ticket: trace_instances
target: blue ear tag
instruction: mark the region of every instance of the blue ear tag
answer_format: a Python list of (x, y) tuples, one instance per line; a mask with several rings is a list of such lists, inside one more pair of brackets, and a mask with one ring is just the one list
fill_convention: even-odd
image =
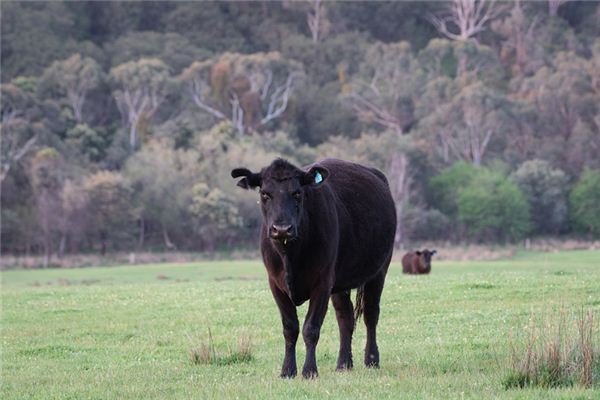
[(315, 183), (317, 184), (323, 181), (323, 178), (320, 172), (317, 171), (315, 174)]

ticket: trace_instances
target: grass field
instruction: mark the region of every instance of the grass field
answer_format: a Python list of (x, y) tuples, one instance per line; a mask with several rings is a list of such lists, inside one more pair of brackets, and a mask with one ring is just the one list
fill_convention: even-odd
[[(361, 363), (366, 331), (362, 322), (355, 335), (353, 348), (355, 367), (351, 372), (334, 372), (338, 346), (338, 333), (332, 306), (327, 315), (316, 352), (320, 376), (316, 381), (278, 379), (284, 349), (279, 314), (267, 286), (265, 269), (259, 261), (177, 264), (2, 272), (2, 377), (1, 399), (54, 399), (246, 398), (435, 399), (600, 399), (600, 388), (524, 389), (504, 389), (502, 382), (507, 370), (510, 340), (522, 333), (532, 312), (536, 315), (552, 313), (562, 306), (572, 314), (592, 308), (600, 317), (600, 251), (575, 251), (558, 253), (521, 253), (512, 260), (479, 262), (434, 262), (431, 276), (403, 276), (400, 265), (392, 264), (383, 295), (378, 335), (381, 360), (380, 370), (368, 370)], [(193, 365), (188, 358), (188, 349), (206, 340), (209, 327), (218, 352), (236, 347), (239, 335), (250, 335), (253, 345), (251, 361), (226, 365)], [(297, 347), (300, 369), (305, 355), (301, 338)], [(299, 314), (307, 312), (304, 304)]]

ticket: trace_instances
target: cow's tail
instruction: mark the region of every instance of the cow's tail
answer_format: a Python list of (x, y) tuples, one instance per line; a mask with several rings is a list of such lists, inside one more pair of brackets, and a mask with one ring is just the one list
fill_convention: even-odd
[(356, 324), (362, 315), (364, 310), (364, 285), (357, 288), (355, 304), (354, 309), (354, 314), (355, 324)]

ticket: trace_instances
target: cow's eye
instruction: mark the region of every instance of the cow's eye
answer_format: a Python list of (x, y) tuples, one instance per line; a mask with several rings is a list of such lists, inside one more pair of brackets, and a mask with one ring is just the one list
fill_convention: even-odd
[(268, 193), (265, 192), (261, 192), (261, 198), (264, 202), (268, 201), (271, 197)]
[(300, 191), (297, 191), (292, 194), (292, 195), (294, 199), (299, 201), (300, 200), (302, 195)]

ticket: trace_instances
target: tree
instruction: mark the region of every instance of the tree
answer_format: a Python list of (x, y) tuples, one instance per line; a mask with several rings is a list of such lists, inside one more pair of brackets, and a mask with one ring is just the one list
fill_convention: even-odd
[(278, 52), (246, 55), (225, 52), (217, 61), (196, 61), (181, 74), (180, 79), (188, 88), (191, 98), (200, 110), (210, 114), (218, 120), (227, 120), (235, 126), (240, 135), (249, 130), (256, 130), (281, 117), (286, 110), (294, 87), (302, 76), (301, 69), (297, 63), (284, 60)]
[(110, 74), (115, 89), (114, 94), (118, 106), (129, 129), (129, 142), (131, 151), (136, 148), (142, 122), (150, 122), (168, 93), (170, 78), (169, 68), (161, 60), (152, 58), (143, 58), (139, 60), (127, 62), (111, 69)]
[(261, 53), (246, 55), (226, 53), (217, 62), (209, 61), (195, 62), (182, 73), (180, 79), (188, 87), (190, 95), (194, 102), (201, 110), (210, 114), (218, 120), (226, 120), (231, 122), (242, 136), (247, 129), (255, 130), (282, 116), (286, 110), (295, 83), (301, 76), (300, 70), (296, 64), (285, 61), (279, 53)]
[(486, 25), (503, 14), (507, 9), (502, 5), (497, 5), (495, 0), (488, 1), (484, 0), (454, 0), (450, 3), (445, 3), (446, 10), (437, 15), (433, 14), (428, 15), (429, 20), (441, 34), (453, 40), (464, 41), (474, 39), (474, 36), (486, 30)]
[(537, 146), (538, 150), (537, 157), (547, 159), (565, 171), (576, 174), (583, 168), (583, 160), (595, 158), (592, 154), (597, 152), (600, 147), (599, 137), (594, 132), (593, 120), (598, 111), (598, 93), (593, 89), (589, 61), (570, 53), (561, 52), (555, 55), (551, 66), (541, 68), (533, 76), (514, 82), (516, 87), (514, 97), (531, 105), (535, 111), (534, 129), (538, 135)]
[(206, 183), (202, 182), (194, 185), (192, 189), (192, 201), (189, 208), (194, 217), (195, 230), (199, 234), (207, 249), (211, 251), (216, 250), (217, 242), (223, 239), (229, 239), (232, 237), (231, 232), (242, 226), (242, 219), (234, 202), (223, 192), (218, 188), (210, 188)]
[(470, 164), (463, 161), (459, 161), (448, 167), (439, 174), (433, 177), (429, 183), (433, 199), (433, 206), (440, 210), (446, 215), (452, 218), (457, 218), (458, 214), (458, 198), (461, 191), (470, 184), (477, 174), (477, 169)]
[(65, 3), (54, 2), (42, 3), (3, 2), (2, 7), (1, 41), (2, 75), (2, 81), (7, 82), (18, 76), (41, 75), (42, 71), (54, 60), (66, 57), (69, 53), (69, 47), (74, 43), (67, 37), (75, 35), (75, 29), (74, 16), (68, 9)]
[(569, 187), (568, 178), (564, 172), (558, 169), (554, 169), (547, 161), (537, 159), (524, 162), (511, 177), (525, 196), (529, 204), (533, 233), (557, 234), (565, 230), (568, 217), (567, 196)]
[(558, 13), (558, 9), (564, 4), (571, 0), (548, 0), (548, 14), (553, 17), (556, 17)]
[(78, 244), (80, 249), (85, 242), (90, 227), (89, 223), (90, 221), (89, 217), (93, 210), (88, 210), (88, 200), (84, 190), (80, 183), (71, 179), (66, 179), (64, 183), (60, 194), (62, 214), (61, 219), (59, 223), (61, 238), (58, 248), (58, 254), (60, 258), (65, 252), (67, 248), (67, 243), (71, 243), (71, 248)]
[(502, 42), (501, 57), (504, 61), (511, 60), (512, 70), (513, 74), (517, 75), (521, 75), (533, 72), (542, 65), (537, 62), (544, 60), (536, 60), (535, 54), (538, 52), (539, 42), (539, 35), (536, 35), (536, 29), (540, 21), (539, 16), (529, 17), (527, 13), (523, 8), (520, 1), (516, 0), (512, 9), (508, 17), (501, 20), (494, 21), (492, 24), (492, 30), (506, 39)]
[(330, 23), (327, 19), (327, 9), (321, 0), (309, 0), (312, 10), (307, 13), (307, 21), (312, 37), (313, 42), (317, 43), (321, 40), (327, 35), (329, 28)]
[[(285, 1), (283, 5), (285, 9), (305, 13), (307, 25), (311, 35), (311, 40), (313, 44), (316, 44), (323, 40), (328, 34), (331, 28), (331, 23), (327, 17), (328, 12), (327, 3), (320, 0), (308, 0), (303, 2), (295, 1)], [(333, 0), (328, 5), (334, 5)]]
[(44, 251), (44, 259), (43, 264), (44, 268), (48, 267), (51, 255), (53, 251), (54, 243), (53, 238), (57, 235), (61, 216), (61, 207), (60, 194), (64, 178), (61, 172), (62, 167), (59, 153), (54, 148), (43, 148), (37, 152), (31, 161), (30, 174), (31, 183), (34, 195), (38, 220), (42, 235), (42, 243)]
[(69, 145), (74, 149), (74, 153), (79, 156), (82, 155), (89, 161), (94, 162), (98, 162), (104, 158), (110, 142), (106, 129), (102, 127), (92, 128), (86, 124), (77, 124), (66, 132), (65, 144)]
[(585, 169), (579, 180), (573, 189), (569, 197), (570, 211), (576, 231), (583, 234), (589, 234), (595, 237), (600, 237), (600, 174), (597, 170)]
[(18, 163), (33, 149), (38, 137), (29, 120), (28, 115), (28, 109), (32, 107), (33, 100), (29, 94), (23, 91), (16, 86), (11, 84), (1, 84), (0, 91), (2, 99), (0, 129), (2, 133), (1, 150), (0, 183), (3, 182), (12, 167)]
[(83, 122), (83, 109), (85, 101), (89, 91), (99, 86), (103, 80), (103, 72), (99, 64), (93, 59), (89, 57), (83, 57), (79, 54), (75, 54), (70, 57), (61, 61), (56, 61), (49, 67), (45, 70), (40, 83), (41, 87), (57, 87), (60, 94), (67, 96), (68, 102), (73, 111), (76, 120), (79, 124)]
[(491, 47), (471, 41), (452, 41), (445, 39), (433, 39), (427, 46), (419, 52), (418, 59), (429, 80), (442, 76), (446, 76), (452, 78), (460, 78), (464, 80), (470, 80), (477, 79), (491, 86), (495, 87), (500, 86), (505, 78), (505, 74), (502, 65), (500, 64), (495, 52)]
[(198, 155), (194, 150), (173, 149), (172, 144), (166, 140), (152, 140), (127, 160), (124, 172), (135, 191), (135, 196), (140, 209), (140, 231), (138, 246), (142, 247), (147, 233), (146, 228), (156, 224), (167, 249), (173, 249), (178, 247), (175, 234), (183, 241), (185, 238), (190, 219), (188, 208), (192, 200), (191, 189), (199, 177), (208, 172), (200, 170), (198, 160)]
[(501, 239), (508, 240), (518, 240), (524, 237), (530, 230), (530, 216), (527, 201), (516, 185), (501, 174), (484, 169), (480, 169), (470, 184), (461, 190), (458, 196), (458, 218), (465, 225), (470, 236), (479, 240)]
[(414, 109), (416, 100), (423, 82), (423, 75), (413, 55), (408, 41), (392, 44), (376, 44), (370, 47), (359, 73), (351, 82), (344, 96), (361, 120), (368, 123), (372, 123), (395, 130), (399, 134), (405, 133), (414, 121)]
[(86, 177), (81, 184), (87, 200), (87, 207), (91, 237), (100, 241), (102, 255), (105, 255), (110, 239), (117, 248), (131, 242), (133, 237), (134, 219), (132, 203), (132, 191), (130, 186), (120, 173), (106, 171), (100, 171)]
[(119, 37), (114, 41), (106, 44), (106, 50), (114, 66), (127, 62), (139, 60), (141, 58), (155, 58), (163, 60), (171, 69), (176, 74), (180, 73), (183, 69), (191, 64), (194, 60), (206, 58), (211, 56), (211, 52), (198, 47), (186, 37), (177, 33), (164, 33), (153, 31), (132, 31)]
[(462, 82), (449, 87), (448, 82), (438, 81), (441, 85), (437, 88), (433, 87), (433, 91), (448, 90), (443, 96), (449, 100), (431, 111), (432, 113), (423, 118), (419, 129), (427, 135), (433, 134), (441, 149), (440, 153), (443, 157), (443, 162), (448, 162), (451, 155), (455, 159), (467, 161), (476, 166), (482, 165), (495, 136), (501, 136), (502, 132), (512, 128), (514, 120), (511, 116), (511, 102), (500, 93), (487, 87), (481, 82), (466, 83), (462, 88), (459, 86)]

